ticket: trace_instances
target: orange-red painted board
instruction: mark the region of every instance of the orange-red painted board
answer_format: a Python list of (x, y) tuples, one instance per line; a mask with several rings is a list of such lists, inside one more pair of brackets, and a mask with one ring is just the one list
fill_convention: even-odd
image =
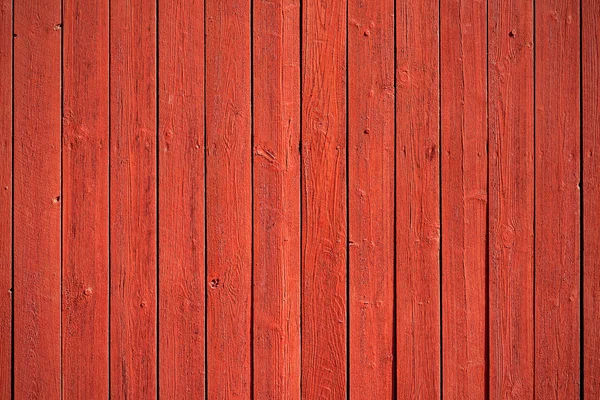
[(156, 5), (154, 1), (134, 0), (111, 0), (110, 5), (110, 229), (110, 392), (112, 399), (142, 398), (151, 399), (157, 397), (157, 175), (156, 44)]
[(532, 400), (534, 381), (534, 332), (533, 328), (534, 290), (534, 127), (533, 54), (533, 0), (507, 1), (489, 2), (488, 20), (489, 132), (489, 302), (489, 396), (492, 400), (512, 397)]
[(394, 210), (395, 198), (394, 187), (395, 152), (394, 23), (394, 2), (390, 0), (379, 0), (365, 3), (361, 0), (350, 0), (348, 6), (348, 167), (349, 245), (349, 331), (350, 397), (355, 399), (392, 398), (394, 391), (394, 270)]
[(251, 346), (252, 256), (252, 218), (251, 77), (250, 26), (251, 2), (247, 0), (235, 0), (224, 2), (217, 0), (206, 0), (205, 19), (206, 29), (206, 161), (207, 307), (207, 396), (211, 399), (248, 399), (251, 395)]
[(347, 396), (347, 228), (347, 175), (346, 154), (347, 150), (346, 111), (346, 46), (347, 2), (343, 0), (334, 2), (326, 1), (307, 2), (303, 4), (302, 27), (302, 203), (302, 399), (320, 398), (343, 399)]
[(168, 398), (205, 399), (205, 282), (204, 145), (204, 1), (167, 0), (160, 3), (158, 18), (158, 36), (159, 156), (159, 199), (158, 203), (159, 223), (159, 357), (158, 362), (160, 397)]
[(271, 2), (254, 2), (253, 49), (253, 118), (254, 136), (253, 161), (254, 230), (253, 325), (253, 385), (255, 398), (300, 399), (300, 155), (299, 150), (300, 126), (300, 0), (278, 0)]
[(61, 394), (61, 108), (61, 2), (57, 0), (14, 3), (14, 170), (14, 331), (13, 354), (14, 394), (16, 399), (35, 398), (58, 399)]
[(536, 2), (535, 11), (535, 248), (535, 397), (542, 399), (577, 398), (580, 394), (580, 174), (580, 5), (578, 0)]
[(109, 5), (107, 0), (64, 0), (63, 5), (63, 97), (62, 150), (63, 174), (62, 261), (62, 392), (64, 398), (108, 398), (109, 382), (108, 356), (109, 352), (108, 278), (109, 264), (108, 234), (109, 158), (109, 66), (108, 17)]
[(442, 0), (440, 12), (441, 24), (440, 38), (441, 44), (441, 127), (442, 254), (442, 300), (443, 398), (482, 399), (486, 394), (486, 351), (487, 333), (486, 329), (487, 223), (487, 47), (487, 14), (486, 3), (469, 0)]
[(439, 1), (427, 1), (397, 0), (396, 5), (396, 250), (396, 365), (397, 398), (439, 399), (441, 394), (440, 273), (440, 150), (439, 47)]

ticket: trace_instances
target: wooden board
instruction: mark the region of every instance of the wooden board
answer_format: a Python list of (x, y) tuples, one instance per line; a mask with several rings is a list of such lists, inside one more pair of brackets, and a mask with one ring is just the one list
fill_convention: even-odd
[(0, 96), (1, 100), (0, 105), (0, 398), (10, 398), (12, 391), (11, 383), (12, 377), (12, 294), (13, 290), (12, 273), (12, 248), (13, 170), (13, 130), (12, 126), (13, 118), (13, 62), (12, 43), (13, 21), (13, 5), (12, 0), (1, 0), (0, 5)]
[(533, 0), (503, 1), (489, 3), (488, 17), (489, 137), (489, 323), (489, 395), (491, 399), (502, 399), (512, 396), (516, 398), (533, 399), (534, 357), (533, 303), (534, 285), (533, 265), (534, 254), (533, 239), (534, 217), (534, 104), (533, 81)]
[(361, 0), (350, 0), (348, 6), (348, 192), (349, 221), (349, 334), (350, 396), (354, 399), (393, 398), (395, 377), (394, 364), (394, 232), (394, 188), (395, 133), (394, 46), (394, 1), (382, 0), (365, 3)]
[(425, 1), (399, 0), (396, 4), (396, 88), (396, 312), (397, 398), (411, 398), (438, 399), (441, 393), (440, 273), (440, 166), (439, 151), (440, 147), (439, 106), (439, 1)]
[(599, 100), (600, 78), (600, 2), (592, 0), (582, 0), (581, 6), (582, 56), (582, 122), (583, 126), (582, 147), (583, 216), (582, 220), (583, 228), (582, 246), (583, 254), (583, 313), (582, 317), (583, 339), (582, 347), (583, 361), (581, 368), (583, 395), (587, 400), (600, 397), (600, 317), (600, 246), (600, 206), (600, 141), (600, 104)]
[(204, 104), (204, 1), (167, 0), (160, 3), (158, 16), (159, 132), (159, 198), (158, 207), (159, 241), (158, 245), (159, 259), (159, 381), (160, 397), (168, 398), (204, 399), (205, 395), (205, 259)]
[(132, 0), (111, 0), (110, 7), (110, 180), (110, 366), (110, 393), (112, 399), (140, 398), (149, 399), (157, 397), (157, 173), (156, 46), (156, 5), (154, 1)]
[(487, 235), (487, 50), (487, 16), (486, 3), (467, 0), (442, 0), (440, 9), (441, 103), (441, 124), (442, 258), (442, 296), (443, 398), (484, 399), (486, 392), (486, 348), (487, 342), (486, 321)]
[[(108, 251), (109, 120), (108, 113), (109, 83), (108, 0), (64, 0), (63, 5), (63, 100), (62, 151), (63, 160), (62, 267), (62, 364), (63, 371), (62, 393), (65, 398), (108, 398), (109, 380), (108, 357), (109, 352), (108, 277)], [(88, 360), (84, 365), (80, 362), (84, 359)]]
[(29, 3), (15, 2), (14, 15), (14, 187), (14, 353), (14, 392), (16, 397), (58, 399), (61, 392), (61, 24), (61, 3), (57, 0)]
[(557, 3), (539, 2), (535, 9), (535, 232), (535, 398), (553, 399), (558, 398), (576, 398), (580, 393), (580, 218), (580, 86), (580, 49), (579, 0), (566, 0)]
[(326, 1), (308, 2), (303, 5), (302, 42), (302, 283), (302, 397), (306, 399), (318, 398), (341, 399), (347, 397), (347, 322), (347, 208), (346, 65), (346, 50), (347, 4), (345, 0), (332, 2)]
[(300, 155), (299, 151), (300, 129), (300, 0), (278, 0), (271, 2), (254, 2), (253, 17), (253, 129), (254, 139), (253, 156), (254, 254), (253, 283), (253, 390), (255, 398), (269, 398), (300, 399)]
[(251, 396), (251, 355), (252, 221), (251, 77), (251, 40), (250, 20), (251, 4), (249, 0), (235, 0), (224, 2), (217, 0), (206, 0), (206, 173), (207, 295), (207, 397), (211, 399), (245, 399)]

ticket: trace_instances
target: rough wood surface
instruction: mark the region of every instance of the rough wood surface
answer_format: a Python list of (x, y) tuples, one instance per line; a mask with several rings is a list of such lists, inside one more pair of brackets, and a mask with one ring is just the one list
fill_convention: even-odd
[(491, 399), (519, 398), (532, 400), (534, 381), (533, 279), (534, 173), (534, 104), (533, 81), (533, 0), (508, 1), (489, 2), (488, 18), (489, 132), (489, 371), (489, 395)]
[(253, 60), (253, 131), (254, 137), (253, 160), (254, 175), (253, 184), (254, 207), (253, 348), (253, 383), (255, 398), (282, 399), (300, 399), (300, 165), (299, 139), (300, 135), (300, 1), (296, 0), (254, 1)]
[(347, 179), (346, 94), (346, 47), (347, 1), (324, 1), (305, 2), (303, 9), (302, 42), (302, 283), (302, 397), (306, 399), (318, 398), (343, 399), (347, 396), (347, 234)]
[(350, 397), (356, 399), (393, 398), (394, 367), (394, 246), (394, 161), (395, 157), (394, 62), (394, 1), (380, 0), (366, 3), (361, 0), (350, 0), (348, 6), (348, 196), (349, 216), (349, 331)]
[(487, 226), (487, 81), (486, 73), (487, 55), (487, 16), (486, 3), (469, 0), (444, 0), (441, 4), (440, 14), (441, 22), (441, 106), (442, 234), (442, 295), (443, 397), (453, 399), (480, 399), (486, 396), (486, 347), (487, 337), (486, 326)]
[(441, 393), (440, 272), (440, 229), (439, 112), (439, 5), (438, 1), (418, 0), (398, 0), (396, 4), (396, 44), (397, 48), (396, 93), (396, 312), (397, 398), (438, 399)]
[(109, 375), (108, 364), (109, 345), (108, 284), (108, 254), (109, 138), (109, 122), (108, 111), (109, 85), (108, 0), (64, 0), (63, 5), (63, 64), (62, 185), (63, 189), (62, 238), (62, 366), (63, 370), (62, 393), (64, 398), (108, 398)]
[(204, 133), (204, 1), (165, 0), (160, 3), (158, 16), (159, 132), (159, 191), (158, 212), (159, 234), (158, 253), (159, 259), (159, 357), (158, 364), (160, 397), (166, 398), (205, 399), (205, 230)]
[(252, 167), (251, 130), (251, 60), (250, 47), (251, 39), (250, 20), (251, 4), (249, 0), (235, 0), (224, 2), (217, 0), (206, 0), (206, 123), (207, 147), (206, 151), (207, 277), (207, 361), (208, 399), (248, 399), (251, 394), (251, 319), (252, 262)]
[(600, 103), (599, 99), (600, 83), (600, 2), (593, 0), (582, 0), (581, 16), (582, 42), (582, 113), (583, 135), (582, 151), (583, 175), (583, 239), (583, 294), (583, 343), (581, 344), (584, 357), (582, 368), (584, 399), (600, 398), (600, 245), (600, 173)]
[(557, 2), (537, 2), (535, 11), (535, 225), (535, 397), (545, 399), (576, 398), (580, 395), (580, 167), (580, 51), (579, 0), (564, 0)]
[(13, 131), (12, 127), (13, 117), (12, 85), (13, 59), (12, 47), (13, 13), (13, 5), (12, 0), (1, 0), (0, 5), (0, 96), (1, 100), (0, 105), (0, 398), (10, 398), (12, 391), (11, 385), (12, 375), (12, 295), (12, 213), (13, 187), (12, 183), (13, 173), (12, 167), (13, 149)]
[(156, 129), (157, 118), (156, 101), (156, 5), (154, 1), (134, 0), (110, 0), (110, 125), (111, 129), (110, 150), (110, 366), (110, 394), (112, 399), (144, 398), (151, 399), (157, 396), (157, 201)]
[(14, 8), (14, 186), (14, 334), (14, 393), (17, 398), (36, 398), (59, 399), (61, 392), (61, 2), (56, 0), (26, 3), (15, 1)]

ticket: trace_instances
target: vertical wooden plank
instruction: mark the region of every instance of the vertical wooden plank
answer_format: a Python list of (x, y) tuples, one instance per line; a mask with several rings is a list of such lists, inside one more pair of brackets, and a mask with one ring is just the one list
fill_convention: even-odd
[(62, 245), (63, 267), (62, 277), (63, 301), (62, 328), (63, 398), (108, 398), (108, 168), (109, 146), (108, 113), (108, 66), (109, 62), (108, 41), (108, 0), (64, 0), (63, 77), (63, 217), (62, 221), (63, 237)]
[(349, 268), (350, 350), (349, 356), (350, 370), (350, 396), (354, 399), (393, 399), (393, 385), (395, 372), (393, 367), (394, 303), (394, 173), (395, 147), (394, 28), (394, 2), (387, 0), (367, 2), (360, 0), (349, 0), (348, 13), (348, 139)]
[(1, 0), (0, 5), (0, 96), (2, 100), (0, 106), (0, 398), (11, 398), (12, 344), (12, 181), (13, 133), (12, 124), (13, 120), (12, 109), (13, 83), (12, 79), (13, 63), (12, 45), (13, 23), (13, 13), (12, 0)]
[(535, 156), (535, 397), (542, 399), (575, 398), (579, 396), (580, 338), (579, 314), (580, 278), (580, 192), (579, 188), (580, 172), (580, 45), (579, 0), (554, 0), (537, 2), (535, 9), (535, 34), (536, 42), (535, 65)]
[(419, 0), (398, 0), (396, 4), (397, 85), (396, 100), (396, 257), (397, 269), (396, 303), (397, 325), (396, 342), (397, 372), (397, 398), (412, 398), (435, 399), (440, 398), (440, 249), (439, 98), (439, 1)]
[(442, 292), (443, 394), (444, 398), (481, 399), (486, 397), (486, 285), (487, 263), (486, 257), (487, 233), (487, 11), (485, 2), (473, 0), (442, 0), (440, 12), (441, 24), (440, 35), (441, 90), (442, 246)]
[(61, 24), (61, 3), (57, 0), (46, 0), (31, 2), (14, 2), (14, 117), (14, 394), (15, 398), (36, 398), (59, 399), (61, 392)]
[(533, 29), (533, 0), (497, 0), (489, 2), (488, 32), (489, 56), (489, 291), (489, 394), (491, 399), (504, 399), (508, 397), (523, 399), (533, 399), (534, 363), (533, 297), (534, 157)]
[(159, 379), (160, 396), (166, 398), (203, 399), (205, 394), (205, 316), (205, 267), (204, 164), (204, 2), (200, 0), (187, 1), (179, 0), (165, 0), (160, 3), (158, 19), (159, 55), (159, 278)]
[(581, 14), (582, 34), (582, 75), (583, 153), (583, 206), (583, 226), (584, 230), (583, 243), (584, 266), (583, 273), (583, 349), (584, 361), (583, 370), (584, 399), (600, 398), (600, 320), (600, 246), (600, 206), (600, 158), (600, 103), (599, 98), (600, 84), (600, 2), (593, 0), (582, 0)]
[(111, 397), (116, 399), (133, 398), (151, 399), (157, 396), (157, 352), (156, 311), (157, 307), (156, 279), (157, 275), (156, 236), (157, 215), (156, 208), (156, 7), (155, 1), (131, 0), (111, 0), (110, 5), (110, 66), (111, 70), (110, 93), (110, 249), (110, 341)]
[(252, 272), (252, 182), (250, 50), (250, 0), (235, 0), (224, 2), (217, 0), (206, 0), (206, 127), (207, 147), (206, 151), (207, 281), (207, 351), (208, 397), (212, 399), (248, 399), (251, 394), (251, 296)]
[(254, 1), (253, 63), (254, 145), (254, 276), (253, 369), (254, 397), (259, 398), (300, 399), (300, 156), (299, 151), (300, 129), (300, 5), (298, 0), (286, 0), (266, 1)]
[(318, 0), (304, 3), (303, 9), (302, 114), (302, 328), (302, 398), (307, 399), (320, 398), (341, 399), (346, 397), (347, 373), (347, 282), (346, 135), (346, 53), (347, 1)]

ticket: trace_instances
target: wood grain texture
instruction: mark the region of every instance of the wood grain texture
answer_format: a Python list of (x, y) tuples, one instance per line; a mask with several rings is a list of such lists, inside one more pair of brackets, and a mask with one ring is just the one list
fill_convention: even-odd
[(346, 0), (339, 1), (319, 0), (305, 3), (303, 7), (302, 42), (302, 213), (302, 398), (307, 399), (319, 398), (342, 399), (347, 397), (347, 220), (346, 198), (347, 191), (346, 150), (347, 146), (346, 125), (346, 49), (347, 5)]
[(253, 94), (254, 134), (253, 162), (254, 168), (253, 190), (254, 202), (253, 355), (253, 384), (255, 397), (269, 399), (300, 399), (300, 155), (299, 151), (300, 129), (300, 2), (296, 0), (254, 1), (253, 19), (253, 72), (254, 90)]
[(109, 80), (108, 0), (64, 0), (63, 5), (63, 138), (62, 143), (63, 177), (62, 260), (62, 365), (63, 369), (62, 394), (64, 398), (108, 398), (109, 377), (108, 362), (109, 347), (108, 334), (109, 329), (108, 300), (108, 240), (109, 141), (108, 114)]
[(441, 89), (442, 247), (442, 287), (443, 397), (453, 399), (480, 399), (486, 396), (486, 352), (487, 332), (486, 328), (487, 224), (487, 16), (486, 3), (472, 0), (442, 0), (440, 12), (441, 24)]
[(245, 399), (251, 396), (251, 312), (252, 268), (252, 176), (251, 115), (250, 0), (235, 0), (224, 2), (217, 0), (206, 0), (206, 124), (207, 146), (206, 152), (207, 280), (207, 350), (208, 398), (213, 399)]
[(439, 1), (426, 1), (398, 0), (396, 4), (396, 44), (397, 48), (396, 95), (396, 302), (397, 328), (396, 338), (397, 370), (397, 397), (405, 399), (439, 399), (441, 394), (440, 335), (440, 241), (439, 100)]
[(534, 373), (533, 286), (534, 171), (533, 18), (533, 0), (508, 1), (502, 0), (489, 3), (488, 30), (489, 56), (488, 60), (489, 90), (489, 326), (489, 395), (491, 399), (520, 398), (533, 399)]
[(394, 65), (394, 1), (380, 0), (366, 3), (361, 0), (350, 0), (348, 6), (348, 180), (349, 228), (349, 332), (350, 396), (354, 399), (393, 399), (393, 385), (395, 372), (393, 367), (394, 351), (394, 209), (395, 112)]
[(599, 99), (600, 83), (600, 2), (592, 0), (582, 0), (581, 9), (582, 51), (582, 97), (583, 159), (583, 211), (583, 279), (583, 338), (582, 349), (584, 357), (582, 371), (584, 399), (600, 398), (600, 327), (600, 246), (600, 206), (600, 158), (600, 103)]
[(536, 41), (535, 64), (535, 242), (535, 397), (544, 399), (577, 398), (580, 392), (580, 345), (579, 341), (580, 295), (580, 188), (580, 24), (578, 0), (537, 2), (535, 9), (535, 35)]
[(154, 1), (132, 0), (112, 0), (110, 4), (110, 118), (111, 128), (110, 151), (110, 328), (110, 394), (113, 399), (139, 398), (150, 399), (157, 397), (157, 214), (156, 115), (156, 5)]
[(166, 398), (205, 399), (205, 266), (204, 127), (204, 1), (167, 0), (160, 3), (158, 16), (159, 104), (159, 250), (159, 380), (160, 396)]
[(12, 0), (1, 0), (0, 5), (0, 96), (1, 100), (0, 105), (0, 398), (10, 398), (12, 393), (11, 383), (12, 365), (12, 284), (12, 215), (13, 195), (12, 184), (13, 172), (12, 168), (13, 150), (13, 130), (12, 126), (13, 118), (13, 84), (12, 80), (13, 64), (12, 44), (13, 24), (13, 5)]
[(16, 399), (42, 398), (59, 399), (61, 392), (61, 24), (61, 5), (59, 0), (46, 0), (28, 3), (14, 2), (14, 115), (14, 344), (14, 395)]

